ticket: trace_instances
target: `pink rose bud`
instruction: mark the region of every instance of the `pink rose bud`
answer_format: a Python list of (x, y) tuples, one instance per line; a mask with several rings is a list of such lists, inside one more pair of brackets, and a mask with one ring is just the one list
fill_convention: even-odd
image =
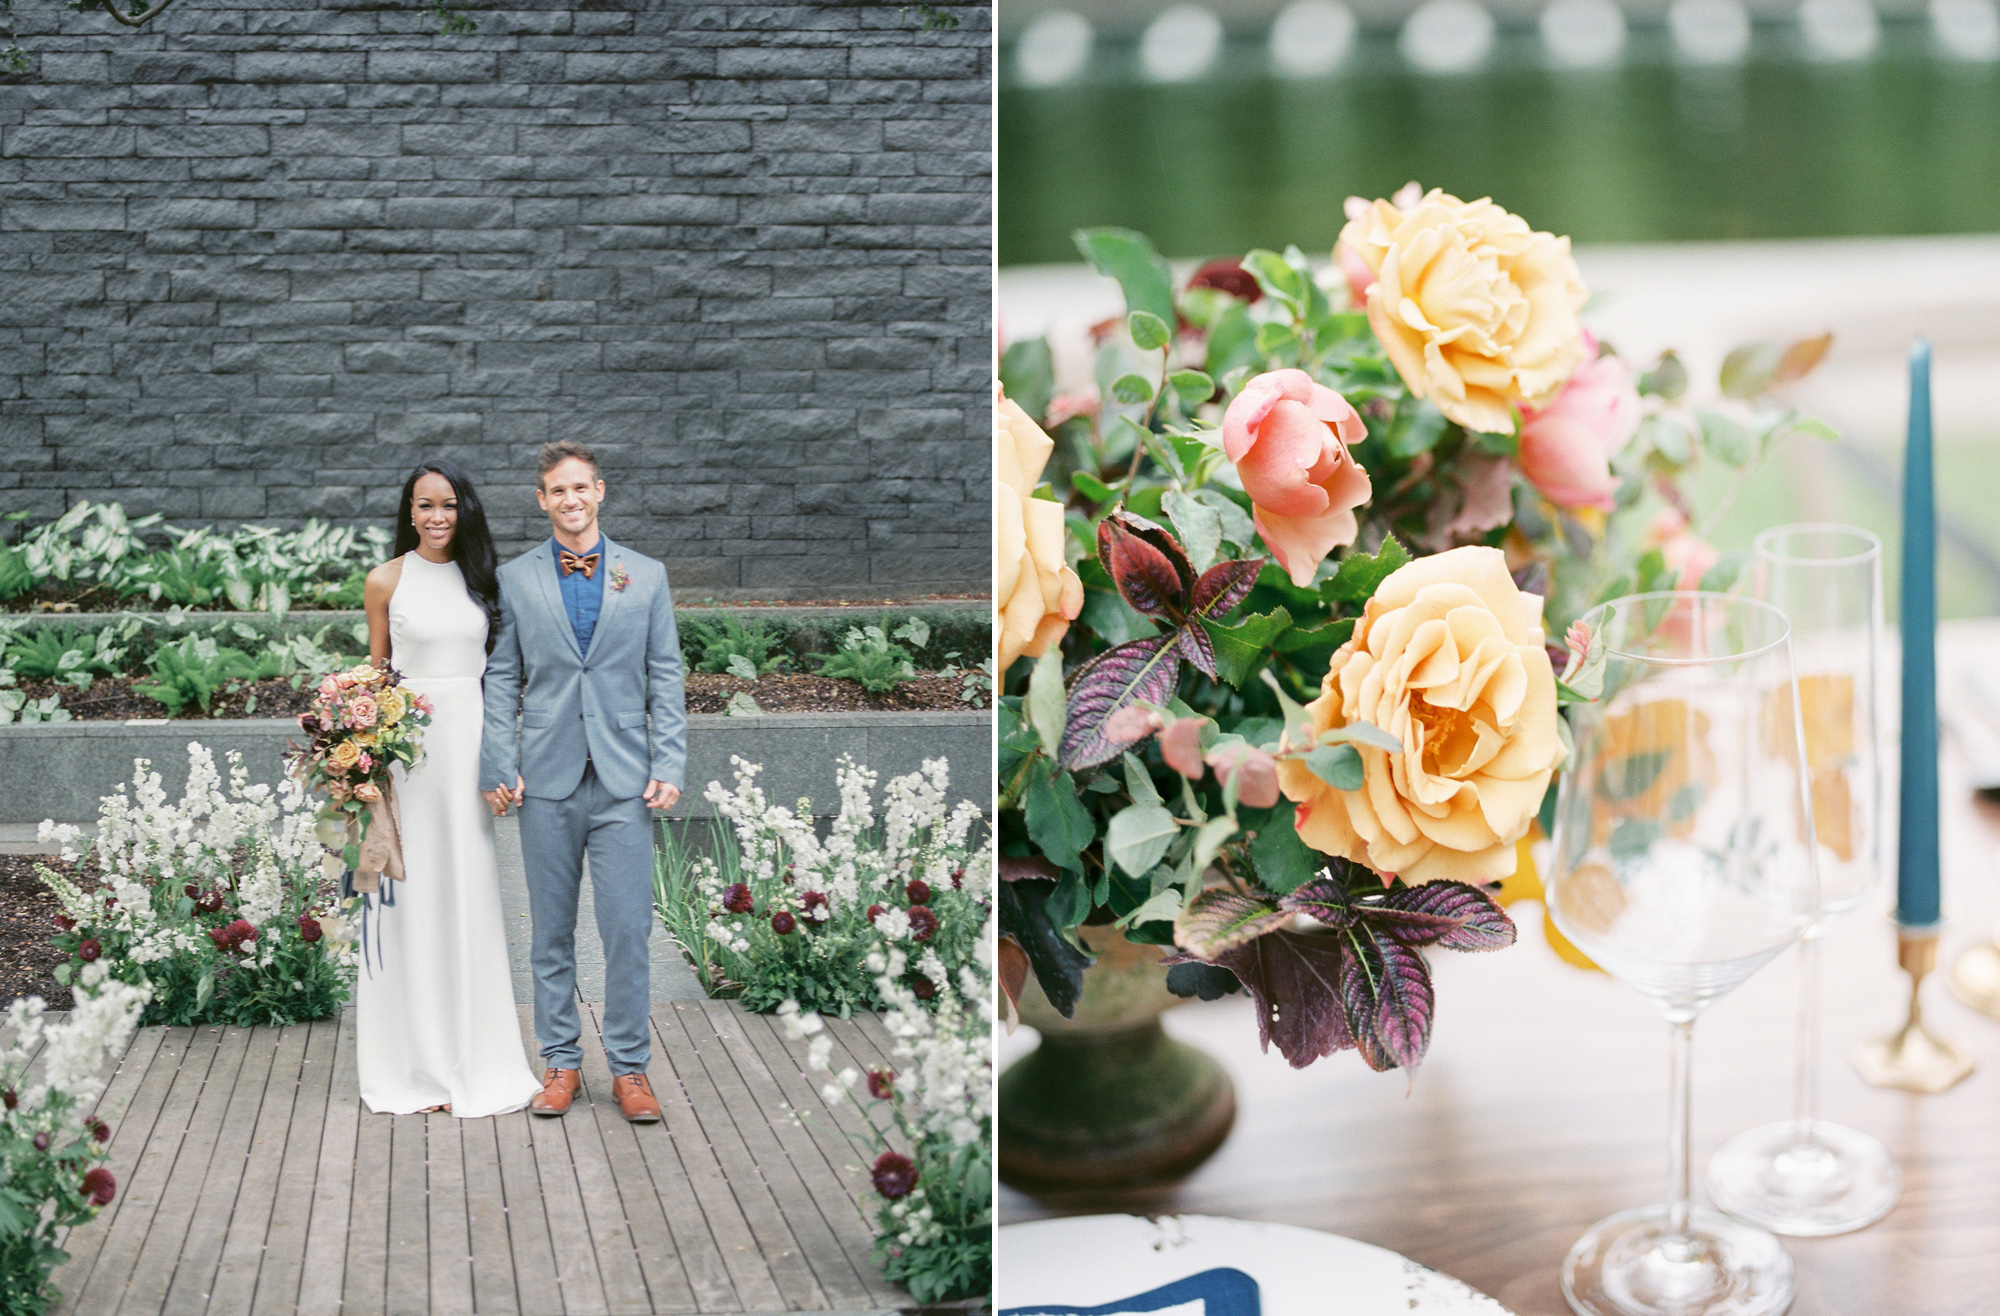
[[(1573, 508), (1590, 507), (1611, 512), (1618, 483), (1609, 462), (1630, 441), (1640, 421), (1640, 400), (1628, 366), (1620, 357), (1608, 355), (1587, 358), (1548, 406), (1541, 408), (1523, 407), (1518, 464), (1529, 481), (1556, 505)], [(1595, 352), (1595, 342), (1586, 335), (1586, 352)]]
[(1205, 773), (1200, 746), (1200, 731), (1205, 719), (1200, 717), (1180, 718), (1160, 733), (1161, 753), (1170, 768), (1188, 778), (1198, 781)]
[(379, 802), (382, 797), (381, 790), (374, 782), (365, 782), (354, 789), (354, 797), (369, 803)]
[(1349, 455), (1348, 446), (1366, 437), (1365, 423), (1344, 397), (1297, 369), (1282, 369), (1251, 378), (1229, 406), (1223, 420), (1224, 448), (1252, 502), (1255, 526), (1296, 586), (1310, 585), (1318, 565), (1336, 547), (1354, 542), (1359, 529), (1354, 509), (1370, 500), (1372, 488), (1367, 472)]
[(1279, 789), (1275, 757), (1246, 744), (1230, 745), (1208, 756), (1206, 760), (1225, 784), (1233, 777), (1237, 779), (1237, 797), (1242, 804), (1254, 808), (1272, 807), (1279, 799)]

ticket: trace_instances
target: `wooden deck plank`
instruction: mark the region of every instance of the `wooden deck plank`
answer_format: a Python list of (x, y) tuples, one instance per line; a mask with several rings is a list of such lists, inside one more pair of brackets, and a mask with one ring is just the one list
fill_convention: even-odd
[[(116, 1209), (87, 1283), (78, 1286), (73, 1310), (93, 1315), (117, 1310), (173, 1171), (200, 1090), (215, 1059), (221, 1035), (219, 1029), (190, 1027), (169, 1029), (158, 1050), (142, 1090), (157, 1079), (163, 1083), (157, 1110), (140, 1143), (128, 1145), (114, 1157), (114, 1172), (129, 1163), (130, 1175), (121, 1178), (121, 1192), (114, 1202)], [(114, 1129), (113, 1147), (121, 1146)]]
[[(200, 1199), (199, 1189), (214, 1166), (214, 1155), (225, 1134), (225, 1118), (248, 1053), (249, 1029), (213, 1025), (205, 1030), (221, 1034), (205, 1082), (191, 1096), (191, 1106), (172, 1174), (159, 1195), (150, 1226), (117, 1310), (135, 1316), (153, 1316), (161, 1310), (183, 1257), (189, 1248), (190, 1230)], [(218, 1186), (240, 1176), (240, 1160), (218, 1176)]]
[(445, 1112), (425, 1117), (427, 1152), (429, 1228), (429, 1311), (436, 1313), (472, 1312), (473, 1300), (468, 1206), (465, 1185), (462, 1127), (467, 1122)]
[(310, 1215), (296, 1291), (274, 1290), (270, 1295), (272, 1308), (282, 1311), (288, 1298), (302, 1316), (335, 1316), (342, 1311), (345, 1263), (348, 1250), (360, 1111), (356, 1057), (354, 1013), (351, 1006), (343, 1011), (333, 1031), (332, 1060), (322, 1136), (319, 1141)]
[(473, 1306), (478, 1313), (520, 1313), (501, 1172), (498, 1137), (503, 1126), (522, 1117), (512, 1115), (466, 1122), (461, 1129), (461, 1136)]
[[(625, 1126), (611, 1093), (611, 1079), (601, 1049), (594, 1044), (598, 1038), (596, 1012), (580, 1006), (585, 1032), (582, 1088), (572, 1109), (560, 1122), (566, 1138), (606, 1302), (611, 1311), (654, 1310), (637, 1251), (637, 1245), (617, 1179), (617, 1172), (628, 1165), (613, 1165), (600, 1120), (608, 1119)], [(589, 1076), (593, 1068), (601, 1073), (601, 1080), (592, 1084)]]
[(667, 1044), (703, 1132), (711, 1146), (749, 1227), (749, 1236), (778, 1285), (784, 1307), (797, 1310), (825, 1310), (832, 1307), (779, 1200), (760, 1173), (758, 1161), (729, 1110), (711, 1072), (709, 1050), (724, 1067), (729, 1063), (700, 1009), (659, 1011), (655, 1020), (672, 1025)]
[(609, 1310), (594, 1251), (569, 1143), (562, 1124), (581, 1113), (573, 1106), (570, 1114), (559, 1118), (530, 1116), (529, 1138), (536, 1168), (565, 1311), (575, 1316), (604, 1316)]
[(310, 1025), (260, 1029), (251, 1040), (253, 1059), (260, 1046), (269, 1053), (265, 1084), (252, 1118), (251, 1137), (242, 1159), (241, 1180), (233, 1210), (219, 1231), (218, 1262), (207, 1288), (209, 1308), (218, 1313), (241, 1313), (251, 1309), (264, 1253), (300, 1085)]
[[(356, 1163), (356, 1184), (361, 1188), (376, 1181), (387, 1184), (387, 1245), (385, 1265), (385, 1311), (396, 1314), (423, 1311), (428, 1303), (430, 1282), (429, 1227), (426, 1124), (429, 1117), (419, 1114), (365, 1115), (364, 1122), (380, 1121), (390, 1125), (387, 1176), (377, 1181), (364, 1164)], [(365, 1192), (356, 1195), (365, 1201)]]
[[(704, 1001), (698, 1016), (710, 1030), (701, 1050), (710, 1077), (721, 1099), (719, 1110), (726, 1111), (757, 1166), (759, 1177), (773, 1196), (831, 1308), (851, 1311), (872, 1305), (874, 1295), (820, 1208), (813, 1182), (779, 1138), (775, 1125), (786, 1120), (775, 1083), (742, 1045), (741, 1012), (727, 1002)], [(829, 1175), (825, 1190), (837, 1198), (844, 1196)], [(683, 1021), (692, 1025), (695, 1017), (683, 1013)]]
[[(232, 1220), (239, 1205), (259, 1118), (270, 1084), (277, 1049), (253, 1029), (234, 1029), (242, 1035), (243, 1058), (232, 1084), (216, 1139), (205, 1166), (176, 1181), (181, 1186), (200, 1184), (173, 1276), (160, 1309), (161, 1316), (198, 1316), (207, 1309)], [(268, 1217), (268, 1210), (254, 1225), (260, 1243)], [(203, 1105), (213, 1102), (220, 1092), (204, 1090)], [(255, 1207), (245, 1203), (247, 1216)]]
[[(129, 1191), (132, 1165), (146, 1142), (171, 1081), (171, 1068), (163, 1064), (155, 1077), (153, 1066), (169, 1029), (154, 1027), (141, 1029), (120, 1058), (105, 1091), (96, 1103), (95, 1113), (112, 1127), (109, 1165), (121, 1189)], [(71, 1230), (61, 1242), (72, 1258), (52, 1278), (64, 1295), (54, 1309), (58, 1316), (70, 1316), (76, 1310), (74, 1298), (89, 1278), (112, 1221), (120, 1207), (121, 1197), (117, 1197), (89, 1221)]]
[[(345, 1223), (345, 1267), (333, 1276), (338, 1296), (335, 1309), (345, 1316), (386, 1311), (391, 1148), (394, 1116), (372, 1114), (358, 1097), (358, 1073), (351, 1082), (336, 1089), (336, 1100), (344, 1097), (355, 1104), (355, 1128), (350, 1162), (337, 1170), (347, 1176), (350, 1202)], [(353, 1035), (344, 1031), (342, 1041), (347, 1043)]]
[[(676, 1160), (665, 1123), (638, 1127), (626, 1122), (610, 1097), (612, 1078), (603, 1051), (593, 1047), (585, 1049), (582, 1072), (586, 1092), (594, 1098), (588, 1109), (607, 1158), (652, 1312), (691, 1312), (699, 1309), (695, 1293), (679, 1255), (664, 1199), (654, 1184), (652, 1162)], [(601, 1034), (601, 1006), (585, 1004), (587, 1028)], [(685, 1196), (685, 1184), (678, 1184), (679, 1195)]]
[[(329, 1097), (341, 1024), (337, 1017), (297, 1026), (302, 1052), (298, 1066), (291, 1118), (284, 1134), (278, 1184), (254, 1269), (255, 1283), (251, 1300), (238, 1307), (221, 1306), (225, 1280), (218, 1278), (216, 1311), (244, 1311), (289, 1316), (298, 1303), (300, 1278), (308, 1247), (308, 1229), (317, 1194), (321, 1147), (327, 1131)], [(224, 1272), (229, 1273), (230, 1253), (225, 1249)]]
[[(701, 1126), (683, 1070), (700, 1071), (699, 1057), (689, 1054), (685, 1031), (669, 1013), (683, 1009), (682, 1001), (654, 1004), (652, 1019), (658, 1045), (649, 1071), (689, 1193), (680, 1200), (682, 1210), (674, 1216), (676, 1236), (703, 1311), (767, 1311), (785, 1308), (785, 1300), (765, 1257), (741, 1241), (752, 1237), (748, 1219), (730, 1184), (707, 1131)], [(697, 1232), (685, 1208), (691, 1202), (698, 1210), (705, 1228)]]
[[(499, 1157), (498, 1173), (503, 1193), (501, 1208), (505, 1216), (519, 1310), (536, 1316), (554, 1316), (563, 1309), (554, 1248), (534, 1152), (532, 1124), (543, 1120), (524, 1111), (494, 1118), (493, 1124)], [(524, 1004), (517, 1007), (524, 1031), (530, 1027), (532, 1006)]]
[[(851, 1141), (847, 1135), (867, 1138), (865, 1108), (873, 1103), (863, 1088), (855, 1097), (829, 1106), (819, 1094), (820, 1078), (804, 1070), (807, 1042), (787, 1040), (774, 1016), (746, 1016), (743, 1027), (792, 1107), (801, 1113), (802, 1121), (865, 1223), (868, 1216), (866, 1197), (869, 1190), (867, 1143)], [(850, 1054), (851, 1061), (865, 1072), (869, 1067)], [(836, 1037), (836, 1055), (843, 1053)]]

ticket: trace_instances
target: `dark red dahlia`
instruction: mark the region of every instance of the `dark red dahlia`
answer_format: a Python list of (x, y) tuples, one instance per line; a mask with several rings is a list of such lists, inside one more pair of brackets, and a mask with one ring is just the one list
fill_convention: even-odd
[(66, 931), (72, 929), (76, 926), (76, 921), (65, 914), (59, 913), (54, 916), (55, 922), (59, 929)]
[(301, 916), (297, 921), (301, 940), (308, 944), (316, 942), (322, 938), (322, 928), (319, 921), (309, 916)]
[(953, 889), (962, 889), (965, 868), (961, 865), (953, 870), (951, 876), (951, 881)]
[(789, 935), (796, 929), (796, 919), (790, 911), (779, 910), (771, 916), (771, 925), (774, 932), (780, 935)]
[(98, 959), (103, 951), (101, 945), (96, 939), (86, 938), (80, 943), (77, 953), (80, 959), (86, 963), (92, 962)]
[(204, 913), (214, 913), (222, 907), (223, 897), (219, 890), (212, 889), (202, 894), (196, 901), (196, 909)]
[(115, 908), (118, 902), (116, 896), (107, 896), (104, 903), (107, 911)]
[(195, 899), (199, 897), (200, 892), (197, 884), (191, 882), (184, 885), (184, 892), (185, 896), (191, 899)]
[(887, 1100), (892, 1096), (895, 1074), (893, 1070), (885, 1069), (873, 1069), (868, 1072), (867, 1085), (871, 1096), (879, 1100)]
[(1205, 262), (1190, 278), (1187, 288), (1212, 288), (1228, 294), (1246, 303), (1254, 303), (1261, 299), (1262, 291), (1254, 276), (1245, 269), (1238, 258), (1222, 257)]
[(17, 1106), (18, 1096), (15, 1090), (10, 1087), (0, 1093), (0, 1103), (4, 1103), (6, 1110), (14, 1110)]
[(723, 907), (733, 913), (746, 914), (754, 910), (754, 900), (747, 884), (738, 882), (731, 884), (725, 888), (723, 895)]
[(111, 1135), (110, 1126), (101, 1119), (93, 1118), (87, 1126), (92, 1137), (95, 1141), (101, 1144), (107, 1141)]
[(869, 906), (866, 912), (867, 919), (872, 924), (879, 915), (885, 910), (885, 906), (878, 903), (874, 903)]
[(936, 986), (927, 976), (920, 974), (915, 976), (911, 986), (913, 994), (920, 1000), (932, 1000), (936, 994)]
[(219, 950), (228, 951), (234, 948), (227, 928), (212, 928), (207, 930), (207, 935)]
[(906, 884), (905, 892), (910, 904), (917, 906), (927, 905), (932, 893), (931, 886), (920, 879), (916, 879)]
[(876, 1191), (884, 1198), (892, 1201), (906, 1196), (917, 1187), (918, 1174), (915, 1164), (905, 1155), (892, 1150), (881, 1154), (874, 1163), (871, 1173), (871, 1181)]
[(228, 925), (227, 930), (233, 942), (242, 943), (254, 942), (258, 936), (258, 930), (246, 920), (238, 919)]
[(909, 911), (909, 922), (913, 939), (920, 942), (929, 940), (938, 931), (939, 923), (936, 914), (925, 905), (915, 905)]
[(81, 1186), (82, 1190), (92, 1205), (101, 1207), (110, 1203), (115, 1195), (116, 1185), (114, 1176), (107, 1168), (99, 1166), (91, 1169), (84, 1175)]
[(37, 1151), (47, 1151), (51, 1144), (50, 1135), (45, 1131), (37, 1131), (32, 1140), (34, 1146)]
[(829, 904), (827, 896), (822, 892), (814, 890), (807, 890), (802, 897), (802, 905), (805, 910), (810, 911), (816, 908), (825, 907)]

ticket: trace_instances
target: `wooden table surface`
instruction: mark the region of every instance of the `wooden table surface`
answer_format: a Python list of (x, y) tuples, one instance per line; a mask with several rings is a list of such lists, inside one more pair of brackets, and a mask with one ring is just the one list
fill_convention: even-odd
[[(1170, 1033), (1208, 1049), (1227, 1066), (1237, 1086), (1239, 1117), (1227, 1142), (1211, 1160), (1180, 1182), (1136, 1189), (1030, 1195), (1002, 1186), (1001, 1224), (1058, 1215), (1118, 1212), (1231, 1216), (1313, 1227), (1383, 1246), (1468, 1282), (1523, 1316), (1568, 1316), (1556, 1271), (1569, 1246), (1594, 1221), (1617, 1210), (1665, 1200), (1668, 1028), (1635, 992), (1558, 960), (1543, 941), (1540, 907), (1515, 904), (1521, 943), (1500, 954), (1433, 956), (1439, 1011), (1432, 1047), (1412, 1086), (1402, 1073), (1374, 1074), (1348, 1052), (1296, 1072), (1275, 1052), (1259, 1054), (1253, 1015), (1242, 996), (1177, 1008), (1166, 1017)], [(1845, 1059), (1856, 1042), (1888, 1034), (1901, 1024), (1908, 982), (1895, 968), (1889, 892), (1833, 927), (1825, 941), (1823, 1116), (1880, 1137), (1902, 1164), (1907, 1182), (1898, 1207), (1871, 1228), (1835, 1238), (1786, 1240), (1798, 1267), (1797, 1316), (1972, 1316), (2000, 1311), (2000, 1025), (1957, 1002), (1943, 980), (1951, 958), (1987, 935), (2000, 908), (2000, 805), (1975, 798), (1948, 743), (1943, 780), (1944, 903), (1948, 920), (1940, 969), (1925, 984), (1927, 1019), (1977, 1058), (1977, 1072), (1945, 1095), (1921, 1096), (1867, 1087)], [(1788, 953), (1710, 1009), (1695, 1028), (1693, 1132), (1697, 1185), (1709, 1154), (1736, 1131), (1790, 1116), (1797, 959)], [(1948, 625), (1939, 645), (1947, 692), (1953, 663), (2000, 659), (2000, 626)], [(1025, 1032), (1001, 1044), (1002, 1063), (1032, 1044)]]

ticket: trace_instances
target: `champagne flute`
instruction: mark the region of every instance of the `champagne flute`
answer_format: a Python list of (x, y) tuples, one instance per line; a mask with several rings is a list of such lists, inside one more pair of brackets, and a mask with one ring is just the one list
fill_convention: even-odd
[(1844, 1233), (1872, 1223), (1892, 1209), (1901, 1191), (1901, 1172), (1885, 1145), (1863, 1132), (1819, 1120), (1821, 936), (1833, 919), (1857, 906), (1874, 891), (1880, 871), (1881, 795), (1876, 713), (1876, 671), (1882, 631), (1881, 540), (1866, 530), (1842, 525), (1798, 524), (1766, 530), (1755, 539), (1754, 594), (1786, 612), (1791, 626), (1819, 859), (1820, 916), (1801, 939), (1795, 1118), (1750, 1129), (1727, 1141), (1709, 1162), (1707, 1187), (1717, 1207), (1783, 1235), (1814, 1236)]
[(1670, 1025), (1671, 1054), (1668, 1203), (1614, 1214), (1592, 1227), (1567, 1254), (1560, 1277), (1569, 1304), (1585, 1316), (1778, 1316), (1795, 1294), (1791, 1257), (1769, 1231), (1690, 1204), (1689, 1063), (1693, 1022), (1701, 1011), (1801, 937), (1817, 915), (1817, 879), (1788, 623), (1782, 611), (1760, 600), (1709, 593), (1667, 592), (1626, 596), (1595, 608), (1582, 619), (1591, 632), (1588, 655), (1572, 683), (1603, 681), (1598, 699), (1571, 709), (1575, 751), (1562, 777), (1546, 901), (1558, 928), (1598, 965), (1645, 996)]

